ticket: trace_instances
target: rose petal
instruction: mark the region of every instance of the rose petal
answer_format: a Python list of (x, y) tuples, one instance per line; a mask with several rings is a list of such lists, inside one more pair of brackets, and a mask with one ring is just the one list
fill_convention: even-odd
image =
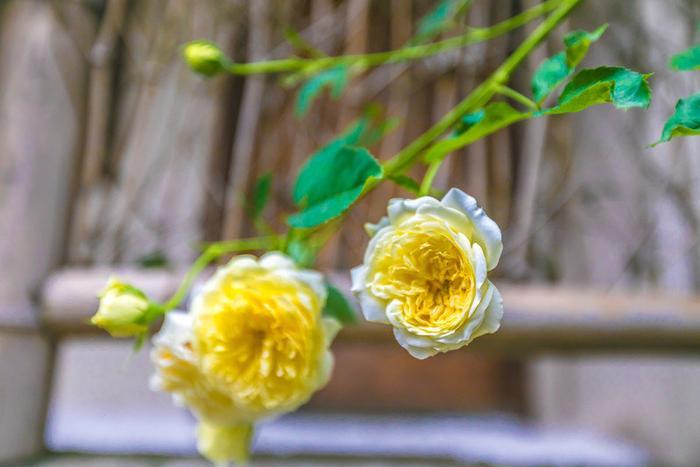
[(399, 328), (394, 328), (394, 335), (398, 343), (411, 354), (415, 358), (422, 360), (435, 355), (439, 352), (435, 348), (429, 347), (418, 347), (414, 346), (409, 343), (409, 335), (403, 329)]
[(485, 311), (485, 315), (481, 325), (473, 334), (473, 338), (476, 338), (486, 334), (496, 333), (500, 327), (500, 323), (504, 313), (503, 300), (501, 295), (497, 288), (491, 284), (491, 289), (494, 291), (488, 307)]
[(484, 248), (484, 252), (487, 260), (488, 270), (492, 270), (498, 263), (503, 248), (501, 231), (497, 224), (487, 216), (483, 209), (479, 207), (475, 199), (457, 188), (451, 188), (443, 198), (441, 202), (443, 206), (458, 210), (469, 218), (474, 227), (474, 240), (478, 241)]

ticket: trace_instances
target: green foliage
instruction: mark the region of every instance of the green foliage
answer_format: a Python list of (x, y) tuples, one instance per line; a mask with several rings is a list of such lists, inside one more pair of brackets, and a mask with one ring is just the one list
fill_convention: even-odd
[(292, 227), (303, 228), (313, 227), (323, 223), (341, 214), (359, 197), (366, 182), (371, 177), (382, 177), (382, 168), (366, 149), (358, 146), (369, 127), (366, 119), (362, 119), (341, 136), (332, 140), (313, 155), (302, 168), (296, 180), (293, 195), (294, 201), (301, 211), (291, 216), (287, 221)]
[(428, 42), (450, 27), (454, 24), (457, 16), (460, 12), (465, 11), (472, 2), (472, 0), (441, 0), (438, 4), (423, 17), (419, 20), (415, 36), (410, 43), (417, 44)]
[(679, 71), (687, 71), (700, 70), (700, 44), (692, 47), (671, 57), (669, 64), (670, 68)]
[(590, 32), (580, 30), (574, 31), (566, 35), (564, 39), (565, 51), (559, 53), (549, 58), (542, 62), (533, 75), (531, 85), (533, 96), (537, 103), (543, 102), (551, 92), (555, 89), (567, 78), (575, 71), (575, 69), (585, 57), (591, 44), (601, 38), (609, 25), (605, 24), (594, 31)]
[(334, 318), (344, 324), (354, 324), (357, 320), (355, 310), (346, 298), (345, 295), (332, 285), (327, 284), (327, 298), (325, 306), (323, 310), (323, 315)]
[(170, 266), (170, 262), (165, 254), (162, 250), (156, 250), (141, 257), (137, 261), (140, 267), (149, 269), (152, 268), (164, 268)]
[(700, 135), (700, 93), (696, 93), (686, 98), (679, 100), (676, 104), (674, 113), (665, 123), (660, 140), (653, 144), (655, 145), (669, 141), (674, 137), (681, 136)]
[(390, 175), (389, 179), (395, 183), (408, 191), (416, 194), (420, 192), (420, 185), (417, 181), (410, 177), (406, 175), (400, 174)]
[(295, 188), (295, 200), (298, 206), (303, 206), (303, 210), (288, 219), (289, 224), (294, 227), (313, 227), (323, 223), (343, 213), (360, 195), (367, 180), (371, 177), (380, 177), (382, 173), (381, 166), (366, 149), (353, 146), (344, 146), (336, 151), (325, 151), (312, 158), (305, 166), (299, 176)]
[(259, 219), (268, 201), (272, 182), (272, 173), (268, 172), (257, 179), (254, 186), (251, 196), (247, 199), (245, 207), (247, 215), (253, 220)]
[(461, 124), (463, 131), (441, 141), (437, 143), (429, 149), (424, 158), (425, 162), (430, 163), (437, 162), (443, 159), (448, 153), (470, 144), (477, 140), (482, 138), (516, 122), (532, 116), (532, 112), (524, 113), (516, 110), (507, 103), (503, 102), (493, 102), (478, 111), (463, 117)]
[(470, 128), (481, 121), (485, 115), (485, 109), (482, 108), (475, 112), (468, 113), (461, 118), (459, 123), (455, 131), (457, 135), (461, 134), (465, 132)]
[(531, 82), (532, 93), (535, 101), (539, 103), (543, 102), (552, 91), (557, 87), (570, 75), (572, 71), (568, 65), (565, 51), (561, 52), (542, 62), (533, 75)]
[(651, 100), (651, 91), (648, 84), (648, 79), (652, 74), (642, 74), (625, 68), (605, 66), (593, 69), (585, 69), (576, 74), (566, 86), (560, 95), (556, 106), (543, 112), (549, 114), (556, 114), (577, 112), (597, 104), (612, 103), (616, 108), (625, 109), (636, 107), (647, 108)]
[(305, 115), (313, 102), (324, 88), (329, 88), (331, 96), (336, 99), (340, 97), (348, 83), (349, 77), (348, 66), (340, 65), (321, 72), (311, 78), (300, 88), (295, 105), (295, 115), (300, 116)]
[(589, 32), (581, 30), (574, 31), (568, 34), (564, 38), (564, 44), (566, 48), (567, 65), (573, 70), (577, 66), (578, 66), (585, 57), (591, 44), (599, 40), (608, 28), (608, 24), (604, 24), (592, 32)]

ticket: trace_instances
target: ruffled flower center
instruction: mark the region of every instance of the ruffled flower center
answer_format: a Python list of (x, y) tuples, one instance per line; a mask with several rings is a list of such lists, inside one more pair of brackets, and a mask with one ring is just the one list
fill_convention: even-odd
[(391, 321), (395, 320), (417, 335), (438, 336), (447, 334), (459, 328), (467, 319), (476, 291), (474, 270), (464, 248), (459, 244), (455, 233), (442, 223), (431, 219), (415, 219), (409, 223), (390, 228), (380, 234), (370, 266), (368, 284), (373, 295), (388, 302), (387, 312)]
[(206, 294), (202, 313), (195, 318), (196, 344), (204, 372), (213, 376), (219, 387), (223, 388), (240, 404), (251, 410), (273, 410), (300, 403), (302, 398), (308, 397), (308, 385), (313, 384), (318, 367), (318, 360), (325, 350), (323, 332), (320, 323), (320, 303), (309, 287), (262, 271), (227, 278), (217, 290)]

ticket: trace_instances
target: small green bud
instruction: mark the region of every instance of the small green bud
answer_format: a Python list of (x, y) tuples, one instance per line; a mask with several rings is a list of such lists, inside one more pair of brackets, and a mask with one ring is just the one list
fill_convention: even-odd
[(158, 305), (150, 301), (142, 291), (115, 278), (110, 278), (106, 286), (100, 294), (100, 305), (98, 311), (91, 319), (91, 323), (105, 330), (114, 337), (125, 337), (142, 336), (147, 332), (149, 323), (149, 316)]
[(223, 71), (226, 67), (227, 61), (226, 57), (217, 45), (211, 42), (203, 40), (196, 40), (186, 44), (183, 49), (183, 55), (190, 68), (197, 73), (207, 77), (211, 77)]

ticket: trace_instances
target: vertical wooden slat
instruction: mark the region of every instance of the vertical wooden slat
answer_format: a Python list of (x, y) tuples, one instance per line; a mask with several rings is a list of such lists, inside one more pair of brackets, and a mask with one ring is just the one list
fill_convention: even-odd
[(104, 175), (108, 188), (108, 202), (97, 214), (92, 228), (96, 233), (93, 260), (97, 262), (133, 262), (145, 255), (160, 250), (174, 263), (188, 262), (197, 254), (196, 245), (203, 237), (203, 203), (207, 196), (210, 159), (219, 146), (216, 130), (217, 109), (224, 94), (224, 78), (206, 81), (189, 71), (180, 57), (180, 44), (195, 38), (209, 38), (225, 44), (230, 34), (240, 23), (236, 21), (238, 8), (230, 2), (203, 3), (194, 1), (168, 2), (145, 1), (133, 3), (128, 18), (116, 97), (115, 122), (109, 155), (108, 173)]
[[(245, 222), (243, 206), (243, 197), (247, 191), (259, 122), (261, 110), (261, 103), (265, 89), (265, 76), (250, 76), (246, 78), (243, 97), (232, 153), (232, 164), (230, 168), (229, 181), (226, 197), (226, 208), (224, 220), (223, 238), (235, 238), (241, 236)], [(261, 0), (249, 3), (249, 13), (248, 53), (247, 60), (251, 62), (263, 59), (270, 46), (269, 16), (270, 6), (269, 0)]]
[[(546, 119), (533, 119), (523, 123), (523, 136), (521, 141), (515, 181), (516, 190), (513, 197), (513, 206), (508, 234), (506, 238), (506, 250), (507, 254), (504, 259), (511, 277), (516, 277), (524, 275), (527, 269), (526, 256), (529, 244), (528, 239), (533, 221), (538, 184), (538, 180), (548, 123)], [(526, 66), (533, 71), (547, 56), (547, 52), (543, 46), (533, 52), (526, 60)], [(526, 31), (531, 30), (533, 27), (526, 27)]]
[[(487, 148), (484, 140), (479, 140), (462, 150), (457, 152), (454, 157), (451, 184), (460, 187), (472, 195), (481, 203), (485, 203), (488, 190), (487, 165)], [(476, 62), (479, 66), (465, 63), (464, 58), (457, 69), (458, 79), (459, 99), (463, 99), (486, 75), (484, 69), (485, 59)], [(470, 9), (469, 24), (487, 24), (490, 12), (490, 3), (482, 2), (474, 2)], [(471, 48), (469, 52), (481, 57), (489, 57), (488, 44), (479, 44)]]
[(85, 134), (85, 143), (78, 196), (76, 200), (70, 234), (69, 262), (87, 262), (90, 257), (90, 237), (95, 233), (90, 231), (91, 224), (87, 218), (104, 205), (104, 180), (101, 176), (108, 148), (110, 124), (113, 108), (114, 63), (116, 59), (117, 45), (127, 7), (127, 0), (111, 0), (106, 3), (106, 7), (96, 39), (90, 50), (91, 74), (88, 95), (88, 105)]
[[(95, 19), (86, 7), (31, 0), (4, 2), (0, 22), (0, 153), (0, 262), (4, 271), (0, 284), (0, 463), (40, 453), (42, 446), (43, 410), (50, 378), (51, 346), (39, 330), (32, 298), (43, 279), (64, 257), (64, 238), (77, 156), (80, 152), (88, 68), (84, 53), (93, 39)], [(66, 24), (72, 24), (76, 30), (68, 32)]]

